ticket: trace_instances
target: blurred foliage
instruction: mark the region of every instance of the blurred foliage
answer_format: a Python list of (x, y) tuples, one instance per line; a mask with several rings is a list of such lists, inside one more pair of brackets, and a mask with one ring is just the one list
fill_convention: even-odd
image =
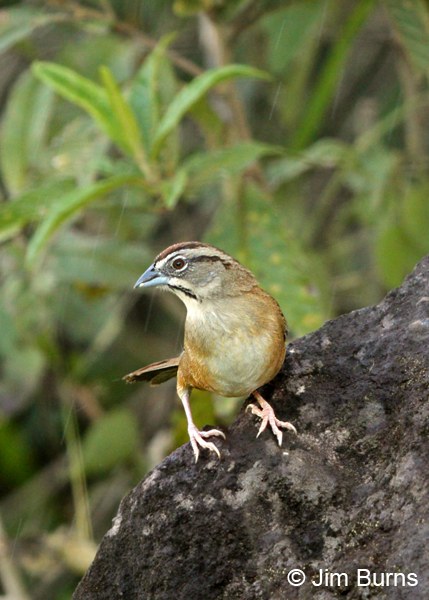
[[(53, 599), (69, 597), (94, 553), (95, 544), (106, 531), (123, 495), (173, 448), (187, 440), (185, 417), (175, 398), (174, 385), (125, 387), (120, 377), (143, 365), (181, 352), (184, 310), (171, 295), (136, 294), (131, 287), (159, 250), (180, 240), (200, 239), (219, 246), (246, 264), (281, 304), (294, 337), (318, 328), (325, 319), (378, 301), (429, 251), (428, 101), (429, 7), (423, 0), (151, 0), (18, 0), (1, 4), (0, 15), (0, 451), (1, 497), (0, 546), (13, 545), (14, 564), (0, 553), (3, 592), (16, 598)], [(238, 402), (195, 393), (194, 414), (197, 425), (230, 423)]]

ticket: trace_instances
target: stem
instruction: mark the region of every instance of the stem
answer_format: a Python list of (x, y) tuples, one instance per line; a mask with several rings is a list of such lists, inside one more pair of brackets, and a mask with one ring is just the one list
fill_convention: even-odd
[(305, 231), (304, 229), (303, 236), (306, 247), (310, 247), (312, 243), (317, 237), (318, 229), (320, 226), (325, 227), (326, 217), (330, 209), (332, 200), (339, 191), (341, 189), (343, 173), (341, 168), (338, 168), (333, 174), (327, 185), (325, 187), (312, 213), (310, 221)]
[[(109, 21), (112, 30), (123, 35), (133, 37), (140, 41), (147, 49), (152, 50), (156, 48), (158, 41), (151, 38), (133, 25), (117, 19), (112, 9), (106, 12), (85, 7), (72, 1), (56, 0), (44, 0), (49, 5), (53, 5), (61, 8), (67, 11), (72, 19), (80, 21), (85, 20), (90, 20)], [(191, 75), (197, 76), (203, 73), (203, 69), (190, 60), (183, 57), (173, 50), (167, 50), (166, 53), (175, 65)], [(64, 19), (63, 15), (60, 16)]]
[(412, 161), (416, 167), (417, 171), (424, 169), (425, 157), (425, 153), (423, 139), (422, 135), (425, 130), (419, 111), (419, 88), (416, 76), (405, 57), (400, 56), (397, 64), (397, 68), (404, 95), (404, 106), (406, 110), (406, 116), (404, 120), (405, 142), (407, 151)]
[(19, 574), (12, 561), (10, 554), (8, 542), (5, 533), (1, 516), (0, 518), (0, 576), (5, 595), (3, 598), (8, 598), (11, 600), (30, 600), (20, 580)]
[(76, 413), (72, 396), (73, 392), (71, 386), (67, 386), (62, 390), (63, 402), (63, 420), (64, 434), (66, 442), (69, 467), (69, 475), (75, 511), (75, 528), (78, 537), (82, 539), (92, 539), (92, 531), (90, 519), (90, 514), (83, 459), (77, 423)]
[(247, 210), (247, 206), (245, 192), (245, 181), (243, 177), (241, 177), (239, 183), (237, 191), (237, 217), (239, 236), (239, 250), (242, 256), (248, 261), (248, 253), (249, 249), (248, 242)]

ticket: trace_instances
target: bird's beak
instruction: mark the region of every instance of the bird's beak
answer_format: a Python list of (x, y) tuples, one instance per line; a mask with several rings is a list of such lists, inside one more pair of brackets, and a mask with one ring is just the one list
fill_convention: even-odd
[(154, 265), (151, 265), (141, 276), (137, 281), (134, 288), (143, 287), (147, 287), (167, 284), (168, 278), (159, 271), (155, 269)]

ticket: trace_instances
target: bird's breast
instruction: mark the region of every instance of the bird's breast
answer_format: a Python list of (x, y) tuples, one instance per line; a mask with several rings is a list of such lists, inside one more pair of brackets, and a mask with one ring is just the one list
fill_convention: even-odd
[(191, 387), (209, 390), (224, 396), (236, 397), (247, 395), (273, 378), (280, 368), (284, 359), (285, 347), (282, 315), (276, 303), (277, 312), (270, 311), (268, 315), (258, 310), (254, 311), (238, 306), (215, 307), (211, 310), (188, 312), (185, 328), (185, 348), (178, 374), (187, 375)]

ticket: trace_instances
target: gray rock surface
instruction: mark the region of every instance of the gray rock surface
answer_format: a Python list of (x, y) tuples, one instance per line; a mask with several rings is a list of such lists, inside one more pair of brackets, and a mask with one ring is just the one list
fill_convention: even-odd
[[(189, 443), (177, 450), (161, 463), (123, 500), (111, 530), (105, 535), (94, 561), (76, 591), (73, 600), (170, 600), (205, 600), (220, 599), (261, 600), (358, 598), (429, 599), (429, 256), (422, 260), (400, 288), (394, 290), (377, 306), (366, 308), (327, 322), (321, 329), (290, 344), (281, 374), (261, 391), (272, 404), (279, 418), (296, 424), (298, 436), (285, 432), (282, 449), (277, 446), (273, 435), (267, 431), (255, 440), (259, 420), (243, 408), (228, 431), (226, 441), (218, 441), (223, 460), (203, 451), (196, 465)], [(302, 569), (307, 579), (301, 586), (293, 586), (287, 579), (293, 569)]]

